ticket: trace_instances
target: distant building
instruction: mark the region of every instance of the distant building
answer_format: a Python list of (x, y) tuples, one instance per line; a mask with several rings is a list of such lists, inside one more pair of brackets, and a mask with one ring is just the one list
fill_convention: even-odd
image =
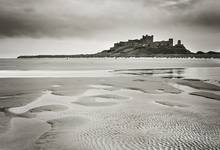
[[(147, 35), (143, 35), (141, 39), (129, 40), (125, 42), (122, 42), (116, 43), (113, 45), (115, 46), (110, 49), (114, 49), (120, 47), (125, 47), (134, 46), (148, 48), (170, 48), (174, 47), (173, 39), (171, 38), (167, 41), (154, 41), (154, 37), (152, 34), (151, 36)], [(177, 44), (175, 46), (179, 47), (182, 46), (181, 41), (182, 40), (178, 40)]]

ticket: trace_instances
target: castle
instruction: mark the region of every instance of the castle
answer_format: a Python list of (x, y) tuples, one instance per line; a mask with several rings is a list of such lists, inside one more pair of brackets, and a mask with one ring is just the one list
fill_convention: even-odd
[(194, 53), (187, 49), (185, 47), (181, 42), (181, 40), (178, 40), (177, 44), (174, 45), (173, 40), (171, 37), (168, 41), (154, 41), (154, 37), (152, 34), (151, 36), (147, 35), (143, 35), (141, 39), (129, 40), (125, 42), (119, 42), (114, 44), (114, 46), (109, 49), (93, 54), (89, 54), (69, 55), (47, 55), (27, 56), (20, 56), (17, 58), (58, 58), (69, 57), (73, 58), (82, 57), (88, 58), (86, 57), (187, 57), (208, 58), (220, 58), (220, 53), (211, 51), (207, 53), (202, 52), (200, 51), (196, 53)]
[(115, 46), (109, 49), (116, 49), (120, 47), (129, 46), (136, 47), (153, 48), (183, 48), (185, 49), (184, 45), (181, 44), (181, 40), (178, 40), (177, 44), (175, 46), (173, 43), (173, 39), (171, 38), (167, 41), (154, 41), (154, 37), (152, 34), (151, 36), (147, 35), (143, 35), (141, 39), (129, 40), (125, 42), (122, 42), (116, 43), (113, 45)]

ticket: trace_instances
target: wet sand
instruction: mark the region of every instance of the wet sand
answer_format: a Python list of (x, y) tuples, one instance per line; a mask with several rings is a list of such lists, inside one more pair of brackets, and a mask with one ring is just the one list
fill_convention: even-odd
[(206, 92), (203, 91), (199, 92), (193, 92), (189, 94), (203, 97), (212, 99), (220, 101), (220, 95), (218, 95), (214, 93)]
[(210, 149), (220, 149), (220, 101), (208, 99), (211, 97), (217, 99), (211, 93), (218, 94), (220, 88), (216, 85), (199, 80), (189, 80), (177, 78), (164, 78), (157, 74), (166, 73), (173, 73), (164, 69), (154, 71), (147, 70), (148, 73), (143, 75), (143, 70), (127, 70), (128, 76), (118, 76), (118, 74), (124, 74), (124, 71), (116, 71), (117, 76), (109, 77), (103, 77), (65, 78), (4, 79), (0, 79), (1, 85), (6, 88), (0, 90), (0, 102), (1, 106), (0, 117), (0, 149), (11, 150), (99, 150), (115, 150), (176, 149), (182, 150), (189, 149), (195, 149), (199, 150)]

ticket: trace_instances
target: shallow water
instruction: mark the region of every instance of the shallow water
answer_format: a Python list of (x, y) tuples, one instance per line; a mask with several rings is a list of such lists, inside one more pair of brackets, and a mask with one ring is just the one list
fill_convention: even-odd
[(110, 71), (106, 70), (96, 70), (84, 71), (86, 70), (76, 71), (77, 70), (72, 71), (68, 70), (69, 71), (59, 70), (61, 71), (55, 70), (35, 70), (25, 70), (27, 71), (21, 70), (0, 70), (0, 78), (64, 78), (89, 77), (110, 77), (114, 76)]
[[(150, 73), (159, 76), (166, 78), (188, 78), (206, 80), (220, 80), (220, 59), (197, 59), (165, 58), (101, 58), (72, 58), (68, 59), (62, 58), (58, 59), (0, 59), (0, 78), (46, 78), (44, 77), (51, 78), (51, 77), (55, 78), (88, 77), (111, 77), (117, 75), (115, 74), (113, 75), (111, 71), (116, 70), (139, 69), (152, 69)], [(161, 71), (160, 69), (166, 69)]]
[(63, 58), (45, 59), (47, 58), (43, 59), (0, 59), (0, 70), (104, 70), (127, 69), (144, 69), (149, 68), (147, 69), (158, 68), (180, 68), (201, 67), (219, 67), (220, 65), (220, 60), (218, 59), (192, 59), (170, 58), (68, 58), (70, 59)]

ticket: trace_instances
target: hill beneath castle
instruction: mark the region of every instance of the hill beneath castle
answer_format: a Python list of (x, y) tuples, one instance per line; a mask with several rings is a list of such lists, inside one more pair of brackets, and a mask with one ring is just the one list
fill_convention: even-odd
[(168, 41), (154, 41), (153, 36), (154, 35), (150, 36), (146, 35), (141, 38), (142, 39), (129, 40), (125, 42), (114, 43), (114, 47), (113, 47), (108, 50), (103, 51), (94, 55), (99, 56), (101, 56), (106, 57), (104, 56), (111, 57), (134, 57), (147, 56), (161, 54), (166, 54), (164, 55), (171, 54), (189, 54), (193, 53), (191, 52), (185, 48), (185, 46), (180, 42), (182, 41), (178, 40), (178, 43), (174, 45), (173, 43), (173, 39), (169, 39)]

